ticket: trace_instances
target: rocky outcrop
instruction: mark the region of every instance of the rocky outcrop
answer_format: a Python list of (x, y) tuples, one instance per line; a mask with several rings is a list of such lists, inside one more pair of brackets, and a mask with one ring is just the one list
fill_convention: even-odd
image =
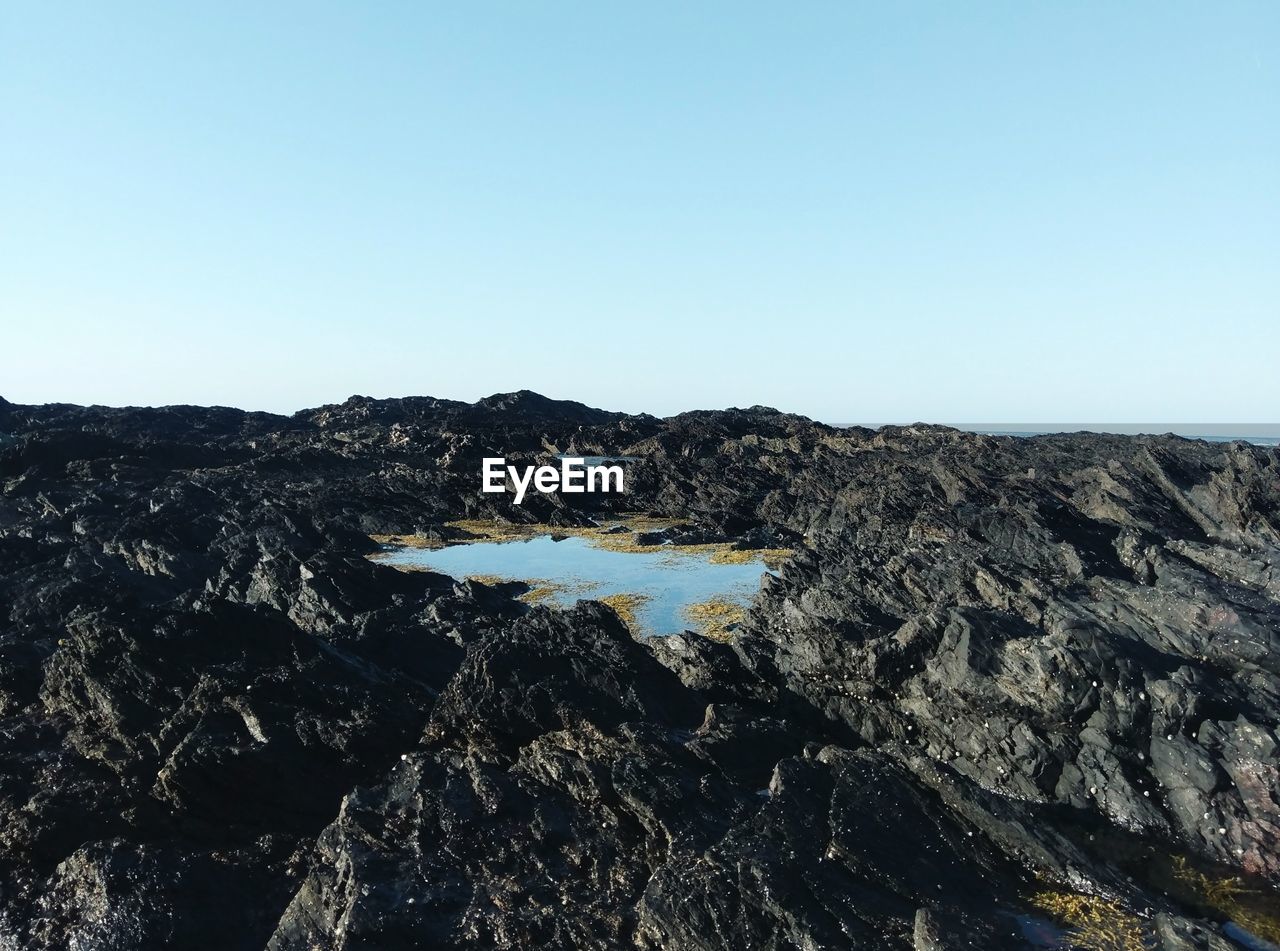
[[(1082, 434), (1019, 441), (926, 426), (842, 430), (760, 407), (658, 418), (610, 413), (521, 392), (468, 404), (425, 398), (350, 401), (285, 417), (219, 408), (0, 407), (0, 948), (251, 948), (568, 947), (601, 948), (1026, 948), (1065, 938), (1079, 947), (1229, 948), (1276, 934), (1280, 868), (1280, 452), (1246, 445)], [(476, 516), (572, 525), (624, 508), (688, 519), (679, 538), (797, 549), (726, 644), (689, 635), (638, 642), (604, 605), (530, 609), (499, 588), (370, 563), (370, 533), (450, 534), (445, 521)], [(531, 496), (519, 509), (477, 490), (482, 457), (541, 462), (559, 452), (630, 455), (627, 495)]]

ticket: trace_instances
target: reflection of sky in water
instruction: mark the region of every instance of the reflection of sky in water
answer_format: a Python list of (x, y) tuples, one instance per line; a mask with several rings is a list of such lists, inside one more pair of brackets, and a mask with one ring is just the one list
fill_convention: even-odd
[(1030, 947), (1038, 949), (1063, 949), (1071, 947), (1064, 931), (1045, 919), (1038, 916), (1022, 914), (1016, 917), (1022, 937), (1029, 943)]
[(1230, 921), (1223, 924), (1223, 932), (1230, 938), (1250, 951), (1276, 951), (1277, 946), (1273, 943), (1258, 937), (1249, 932), (1234, 922)]
[(687, 606), (717, 598), (746, 606), (757, 591), (765, 568), (760, 560), (742, 564), (715, 564), (708, 555), (671, 551), (656, 545), (653, 552), (620, 552), (594, 546), (582, 537), (570, 537), (557, 541), (546, 535), (526, 540), (464, 544), (433, 550), (394, 548), (384, 557), (387, 564), (421, 566), (460, 579), (468, 576), (491, 575), (534, 583), (541, 581), (564, 587), (548, 600), (552, 603), (567, 607), (579, 599), (626, 593), (648, 597), (635, 611), (641, 633), (662, 634), (676, 633), (693, 627), (682, 615)]

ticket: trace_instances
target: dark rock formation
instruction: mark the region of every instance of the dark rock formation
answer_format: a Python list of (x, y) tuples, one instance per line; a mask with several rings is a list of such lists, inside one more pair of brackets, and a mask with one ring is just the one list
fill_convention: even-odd
[[(1280, 932), (1280, 452), (1251, 445), (1082, 434), (1019, 440), (924, 426), (846, 431), (759, 407), (658, 419), (609, 413), (524, 392), (477, 402), (353, 399), (286, 418), (221, 408), (0, 407), (0, 949), (553, 947), (1023, 949), (1065, 931), (1077, 947), (1223, 949)], [(487, 516), (572, 526), (623, 509), (688, 518), (680, 538), (798, 549), (727, 645), (691, 635), (637, 642), (608, 608), (529, 609), (498, 588), (370, 563), (371, 532), (448, 535), (447, 520)], [(543, 462), (557, 452), (630, 456), (627, 495), (530, 496), (520, 509), (478, 491), (482, 457)]]

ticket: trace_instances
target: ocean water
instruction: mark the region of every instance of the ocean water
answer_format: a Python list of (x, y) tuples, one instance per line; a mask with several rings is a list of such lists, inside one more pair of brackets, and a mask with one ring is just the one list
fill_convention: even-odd
[[(1183, 438), (1210, 442), (1221, 443), (1240, 441), (1262, 446), (1275, 447), (1280, 445), (1280, 436), (1265, 436), (1238, 434), (1228, 435), (1210, 432), (1199, 432), (1190, 431), (1171, 433)], [(968, 431), (989, 435), (1021, 437), (1032, 437), (1058, 434), (1062, 432), (1073, 432), (1081, 430), (1054, 430), (1036, 431), (972, 429)], [(1149, 435), (1162, 435), (1172, 431), (1165, 430), (1158, 432), (1152, 431)], [(1090, 429), (1089, 432), (1107, 432), (1099, 429)], [(1142, 435), (1135, 433), (1126, 435)]]
[(635, 609), (637, 633), (648, 635), (665, 635), (695, 628), (684, 614), (690, 606), (717, 598), (745, 608), (758, 590), (767, 567), (759, 559), (741, 564), (722, 564), (711, 561), (710, 555), (655, 547), (652, 552), (622, 552), (600, 547), (581, 537), (555, 538), (547, 535), (512, 541), (476, 542), (435, 549), (389, 546), (379, 560), (395, 566), (426, 568), (459, 579), (475, 576), (492, 576), (556, 588), (544, 602), (566, 607), (581, 599), (631, 593), (645, 598)]
[[(1082, 432), (1119, 435), (1172, 435), (1187, 439), (1221, 442), (1241, 441), (1267, 447), (1280, 447), (1280, 423), (1266, 424), (1192, 424), (1158, 423), (1141, 424), (1057, 423), (1024, 424), (1019, 423), (939, 423), (963, 431), (989, 435), (1020, 437), (1031, 437)], [(840, 426), (861, 426), (871, 429), (877, 429), (884, 425), (911, 425), (899, 423), (890, 424), (880, 423), (871, 424), (839, 423)]]
[(984, 424), (950, 424), (962, 430), (991, 435), (1027, 437), (1079, 432), (1126, 435), (1173, 435), (1188, 439), (1221, 442), (1243, 441), (1257, 445), (1273, 447), (1280, 446), (1280, 424), (1182, 424), (1172, 423), (1116, 424), (1083, 423), (1061, 424), (1034, 424), (988, 423)]

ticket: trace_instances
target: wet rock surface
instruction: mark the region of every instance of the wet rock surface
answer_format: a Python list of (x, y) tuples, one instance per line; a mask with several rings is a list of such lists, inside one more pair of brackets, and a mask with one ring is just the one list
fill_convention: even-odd
[[(444, 947), (579, 948), (1231, 948), (1276, 935), (1280, 861), (1280, 452), (1247, 445), (1081, 434), (1018, 440), (930, 427), (839, 429), (758, 407), (656, 420), (516, 393), (468, 404), (426, 398), (345, 403), (282, 417), (215, 408), (122, 409), (0, 404), (0, 948), (332, 949)], [(451, 519), (496, 518), (570, 526), (623, 510), (686, 519), (680, 539), (796, 549), (726, 644), (690, 635), (636, 641), (612, 610), (589, 601), (565, 612), (519, 603), (515, 589), (378, 565), (370, 533), (452, 537)], [(530, 496), (519, 509), (479, 490), (480, 459), (500, 455), (523, 466), (562, 453), (629, 456), (626, 495)]]

